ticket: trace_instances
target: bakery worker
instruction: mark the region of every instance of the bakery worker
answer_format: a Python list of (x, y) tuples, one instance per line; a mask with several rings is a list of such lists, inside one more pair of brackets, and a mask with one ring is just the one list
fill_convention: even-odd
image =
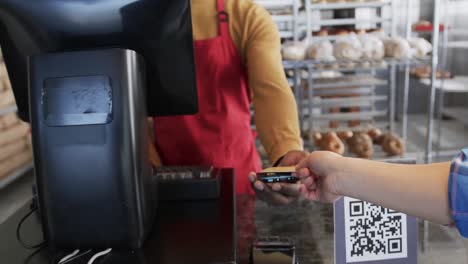
[[(232, 167), (236, 169), (236, 189), (238, 194), (253, 192), (251, 184), (248, 179), (249, 172), (261, 170), (261, 161), (255, 146), (255, 134), (251, 128), (251, 105), (254, 105), (256, 130), (271, 162), (281, 165), (294, 165), (307, 154), (302, 149), (296, 104), (282, 66), (280, 37), (277, 28), (268, 12), (251, 0), (192, 0), (192, 13), (195, 55), (199, 101), (199, 113), (195, 115), (168, 117), (158, 117), (154, 119), (155, 141), (156, 150), (163, 165), (204, 165), (211, 164), (216, 167)], [(260, 197), (274, 203), (286, 201), (281, 192), (270, 195), (270, 189), (262, 188)], [(285, 186), (283, 193), (293, 197), (299, 194), (298, 186)], [(157, 155), (153, 151), (153, 163), (157, 162)]]

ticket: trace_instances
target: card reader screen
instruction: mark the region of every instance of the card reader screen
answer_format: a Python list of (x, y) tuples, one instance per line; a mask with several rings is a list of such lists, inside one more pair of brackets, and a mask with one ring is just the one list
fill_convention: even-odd
[(43, 102), (45, 119), (48, 126), (61, 126), (84, 125), (106, 124), (112, 121), (112, 90), (109, 76), (85, 76), (69, 77), (48, 79), (44, 81), (43, 96)]

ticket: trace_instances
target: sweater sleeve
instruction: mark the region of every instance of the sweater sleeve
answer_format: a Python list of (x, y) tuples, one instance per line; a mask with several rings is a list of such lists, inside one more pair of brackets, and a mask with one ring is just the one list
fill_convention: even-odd
[(294, 150), (302, 150), (302, 141), (300, 134), (298, 115), (295, 99), (292, 91), (287, 81), (282, 64), (280, 39), (278, 30), (269, 13), (261, 7), (254, 4), (246, 14), (244, 23), (245, 59), (248, 71), (249, 85), (252, 93), (252, 97), (255, 114), (255, 124), (261, 141), (265, 148), (271, 162), (273, 163), (289, 151)]

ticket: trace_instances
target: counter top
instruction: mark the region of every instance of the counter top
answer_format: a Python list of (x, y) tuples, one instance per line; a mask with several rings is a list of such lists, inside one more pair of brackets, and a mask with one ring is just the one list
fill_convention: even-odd
[[(295, 241), (297, 255), (301, 264), (334, 264), (334, 240), (333, 209), (332, 205), (302, 201), (289, 206), (279, 207), (270, 207), (261, 201), (256, 200), (254, 196), (236, 196), (237, 212), (238, 263), (248, 263), (249, 250), (251, 242), (258, 236), (266, 236), (273, 235), (289, 237)], [(422, 228), (419, 245), (419, 263), (439, 264), (444, 263), (456, 264), (467, 263), (467, 259), (465, 245), (468, 245), (458, 234), (456, 230), (436, 225), (429, 224), (429, 237), (423, 253), (422, 244)], [(45, 250), (35, 253), (21, 248), (15, 237), (15, 223), (27, 212), (28, 208), (24, 207), (13, 216), (0, 226), (0, 262), (11, 264), (29, 264), (46, 263), (40, 260), (48, 258), (48, 254)], [(147, 252), (120, 252), (116, 251), (111, 258), (104, 259), (98, 264), (107, 264), (126, 263), (137, 264), (141, 263), (152, 264), (153, 262), (147, 258)], [(33, 217), (25, 227), (24, 232), (29, 233), (30, 243), (36, 242), (40, 235), (37, 219)], [(73, 262), (72, 264), (87, 263), (85, 262)], [(145, 246), (152, 246), (152, 242)], [(200, 242), (204, 238), (200, 237)]]
[[(333, 205), (301, 201), (289, 206), (277, 207), (270, 207), (262, 201), (255, 200), (255, 197), (242, 196), (237, 198), (238, 216), (237, 222), (240, 241), (247, 240), (252, 241), (256, 236), (265, 236), (272, 235), (289, 237), (295, 241), (296, 251), (300, 264), (334, 264), (334, 232)], [(467, 253), (468, 241), (462, 238), (455, 229), (428, 223), (429, 234), (427, 243), (423, 251), (423, 225), (421, 221), (420, 226), (418, 251), (418, 263), (439, 264), (444, 263), (457, 264), (468, 263)], [(240, 250), (240, 258), (245, 261), (246, 255)], [(254, 211), (255, 219), (250, 216)]]

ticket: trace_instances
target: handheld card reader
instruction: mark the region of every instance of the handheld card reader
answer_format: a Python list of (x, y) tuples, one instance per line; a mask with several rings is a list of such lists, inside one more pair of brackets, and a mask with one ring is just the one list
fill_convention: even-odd
[(258, 173), (257, 176), (259, 180), (265, 183), (279, 183), (277, 182), (286, 183), (295, 183), (300, 180), (297, 176), (296, 172), (295, 167), (271, 167), (273, 168), (268, 168)]

